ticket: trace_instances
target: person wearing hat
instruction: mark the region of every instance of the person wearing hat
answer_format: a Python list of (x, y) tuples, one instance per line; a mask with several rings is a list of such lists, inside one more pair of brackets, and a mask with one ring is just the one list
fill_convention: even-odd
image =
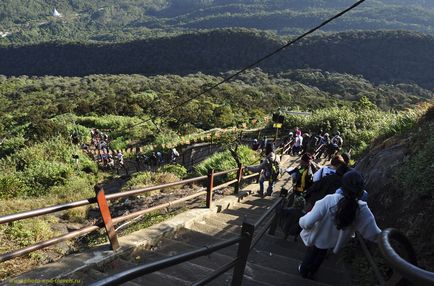
[(292, 176), (293, 180), (293, 189), (295, 195), (301, 195), (312, 185), (313, 181), (312, 182), (313, 175), (318, 168), (318, 167), (313, 161), (313, 157), (310, 153), (306, 153), (301, 156), (300, 164), (297, 168), (293, 169), (287, 169), (286, 172)]
[(333, 253), (337, 253), (357, 230), (366, 239), (376, 242), (381, 230), (377, 225), (374, 217), (366, 202), (361, 200), (364, 190), (364, 179), (361, 173), (355, 170), (351, 170), (344, 175), (342, 179), (342, 194), (338, 193), (328, 195), (316, 202), (312, 210), (304, 216), (300, 218), (299, 223), (302, 229), (300, 236), (307, 248), (304, 258), (298, 269), (300, 274), (305, 278), (313, 276), (319, 268), (327, 253), (328, 249), (332, 249)]

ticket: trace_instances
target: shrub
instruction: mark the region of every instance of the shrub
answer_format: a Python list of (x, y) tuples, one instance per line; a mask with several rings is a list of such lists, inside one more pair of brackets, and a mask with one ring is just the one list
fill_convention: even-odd
[(158, 171), (161, 172), (167, 173), (171, 173), (182, 179), (182, 178), (186, 177), (187, 173), (187, 169), (183, 166), (178, 164), (168, 164), (170, 165), (165, 165), (159, 168)]
[(7, 240), (13, 241), (16, 245), (17, 243), (20, 247), (24, 247), (39, 241), (48, 239), (54, 237), (55, 233), (51, 228), (51, 224), (57, 220), (51, 216), (44, 219), (40, 219), (36, 218), (32, 219), (16, 221), (9, 223), (7, 228), (5, 228), (4, 232)]
[[(194, 167), (195, 171), (198, 175), (205, 175), (208, 173), (208, 169), (213, 169), (217, 172), (218, 171), (223, 171), (236, 168), (238, 167), (236, 162), (229, 151), (227, 150), (222, 152), (216, 153), (202, 162), (198, 164)], [(257, 163), (259, 159), (259, 154), (246, 146), (239, 146), (238, 151), (238, 155), (240, 160), (243, 165), (251, 165)], [(231, 179), (235, 178), (235, 174), (229, 174), (228, 178)], [(225, 179), (223, 178), (219, 178), (218, 183)]]

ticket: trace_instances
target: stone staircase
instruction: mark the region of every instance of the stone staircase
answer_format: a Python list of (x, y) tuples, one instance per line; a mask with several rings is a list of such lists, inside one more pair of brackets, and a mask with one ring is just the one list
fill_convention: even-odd
[[(195, 221), (190, 227), (179, 230), (176, 235), (171, 238), (163, 238), (153, 247), (139, 248), (130, 253), (116, 258), (109, 263), (76, 272), (70, 278), (80, 279), (83, 286), (87, 285), (100, 279), (133, 267), (137, 265), (152, 262), (162, 258), (171, 256), (240, 235), (241, 231), (241, 225), (244, 219), (254, 223), (276, 197), (261, 198), (254, 196), (250, 196), (241, 202), (235, 204), (230, 208)], [(249, 255), (244, 277), (243, 285), (350, 285), (350, 278), (345, 273), (344, 264), (332, 256), (327, 259), (316, 276), (314, 280), (304, 279), (298, 274), (298, 266), (303, 256), (305, 247), (299, 238), (295, 243), (292, 236), (285, 241), (279, 227), (274, 237), (266, 233), (251, 251)], [(213, 253), (208, 256), (202, 257), (143, 276), (122, 285), (189, 285), (201, 279), (214, 270), (229, 262), (236, 256), (238, 244), (232, 246)], [(233, 269), (219, 277), (207, 285), (230, 285)]]

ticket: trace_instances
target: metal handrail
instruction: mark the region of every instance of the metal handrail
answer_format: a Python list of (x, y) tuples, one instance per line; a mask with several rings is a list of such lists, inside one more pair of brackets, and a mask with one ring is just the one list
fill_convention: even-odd
[(193, 286), (200, 286), (205, 285), (221, 275), (235, 266), (239, 259), (237, 257), (230, 262), (220, 267), (211, 273), (211, 274), (204, 278), (191, 285)]
[[(434, 285), (434, 272), (427, 271), (418, 267), (415, 252), (410, 242), (406, 236), (397, 230), (392, 228), (387, 229), (383, 230), (380, 236), (379, 246), (382, 254), (387, 261), (391, 266), (394, 269), (407, 279), (418, 285)], [(408, 257), (408, 261), (403, 258), (396, 252), (391, 244), (390, 240), (394, 240), (400, 243), (405, 249), (407, 253)]]
[(131, 280), (152, 272), (158, 271), (165, 268), (200, 257), (230, 246), (236, 244), (240, 242), (242, 238), (241, 236), (219, 242), (209, 246), (204, 246), (198, 249), (193, 250), (170, 257), (162, 259), (161, 260), (142, 265), (120, 272), (109, 277), (103, 279), (91, 284), (91, 286), (116, 285), (127, 282)]
[(227, 182), (214, 187), (213, 189), (215, 190), (213, 191), (225, 188), (229, 186), (238, 182), (238, 181), (239, 180), (235, 179)]
[(267, 211), (263, 213), (259, 219), (255, 222), (254, 227), (257, 228), (265, 219), (270, 213), (274, 211), (277, 206), (282, 202), (283, 198), (281, 197), (279, 197), (267, 210)]
[[(142, 265), (120, 272), (109, 277), (107, 277), (92, 284), (89, 286), (99, 286), (118, 285), (132, 280), (155, 271), (158, 271), (174, 265), (194, 259), (198, 257), (210, 254), (221, 249), (232, 245), (238, 243), (242, 244), (242, 240), (246, 238), (242, 234), (240, 236), (217, 243), (213, 245), (203, 247), (157, 261)], [(241, 258), (238, 255), (235, 259), (217, 269), (210, 274), (193, 284), (194, 286), (205, 285), (230, 269), (235, 267)], [(255, 238), (254, 243), (249, 247), (249, 251), (254, 247), (270, 227), (276, 216), (275, 214), (268, 219), (266, 223)], [(276, 207), (284, 200), (281, 196), (272, 205), (258, 220), (252, 228), (254, 229), (264, 221), (266, 217), (268, 217), (271, 212), (275, 211)], [(248, 235), (252, 238), (253, 232)]]
[[(27, 211), (4, 216), (0, 216), (0, 224), (2, 224), (22, 219), (34, 217), (66, 210), (95, 203), (97, 198), (93, 197), (82, 200), (48, 207)], [(207, 179), (207, 176), (202, 176), (189, 179), (183, 180), (165, 184), (129, 191), (114, 194), (106, 195), (106, 200), (112, 200), (135, 195), (143, 193), (175, 186), (202, 181)]]
[(258, 231), (255, 235), (251, 244), (250, 250), (251, 249), (253, 249), (266, 232), (270, 227), (272, 223), (275, 218), (275, 216), (273, 216), (268, 219), (263, 227), (259, 230)]
[(214, 173), (214, 176), (218, 176), (225, 175), (229, 173), (234, 172), (238, 170), (238, 168), (234, 168), (232, 169), (223, 171), (217, 172)]
[[(0, 262), (15, 258), (25, 254), (50, 246), (66, 240), (73, 238), (92, 232), (105, 226), (101, 223), (99, 224), (93, 224), (60, 236), (55, 237), (48, 240), (42, 241), (27, 247), (10, 252), (6, 253), (0, 255)], [(129, 219), (137, 217), (141, 215), (165, 208), (191, 199), (206, 194), (206, 191), (201, 191), (196, 193), (179, 199), (171, 202), (159, 205), (152, 207), (126, 215), (113, 218), (113, 223), (119, 223)]]
[(14, 221), (43, 215), (47, 214), (66, 210), (95, 203), (97, 198), (93, 197), (77, 201), (63, 204), (42, 208), (17, 213), (9, 215), (0, 216), (0, 224), (2, 224)]
[(128, 191), (107, 195), (106, 194), (106, 199), (108, 200), (112, 200), (126, 197), (152, 191), (180, 185), (183, 185), (196, 182), (203, 181), (207, 179), (207, 176), (199, 176), (201, 177), (197, 177), (189, 179), (164, 184), (155, 186), (147, 187), (145, 188)]
[(377, 280), (380, 284), (380, 285), (384, 285), (385, 283), (384, 277), (382, 276), (378, 267), (374, 260), (374, 259), (368, 249), (366, 244), (364, 240), (359, 233), (356, 233), (356, 235), (361, 246), (363, 252), (372, 268), (372, 270)]

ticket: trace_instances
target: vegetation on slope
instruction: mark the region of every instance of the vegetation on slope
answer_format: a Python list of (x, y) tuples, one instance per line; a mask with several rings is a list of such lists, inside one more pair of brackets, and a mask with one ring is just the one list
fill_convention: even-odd
[[(20, 47), (0, 47), (0, 74), (9, 75), (51, 75), (82, 76), (92, 74), (137, 74), (151, 75), (168, 73), (183, 75), (198, 72), (217, 74), (233, 69), (240, 69), (280, 46), (287, 40), (270, 33), (235, 29), (229, 29), (206, 32), (190, 33), (177, 36), (151, 39), (120, 44), (97, 45), (93, 44), (60, 44), (54, 43)], [(433, 88), (434, 52), (434, 37), (415, 33), (379, 31), (375, 32), (351, 32), (311, 37), (283, 51), (260, 65), (265, 70), (274, 73), (297, 68), (317, 68), (331, 72), (358, 74), (375, 83), (415, 83), (429, 89)]]
[[(51, 41), (110, 42), (129, 41), (135, 39), (159, 35), (178, 33), (194, 30), (233, 27), (250, 28), (273, 31), (282, 35), (297, 34), (311, 27), (313, 23), (317, 23), (354, 3), (352, 0), (335, 0), (331, 1), (311, 0), (272, 1), (220, 0), (208, 1), (140, 0), (132, 1), (96, 0), (92, 1), (76, 0), (45, 1), (41, 0), (3, 0), (0, 4), (0, 32), (10, 32), (10, 35), (0, 39), (0, 43), (9, 44), (25, 44)], [(434, 33), (434, 6), (431, 1), (420, 0), (409, 2), (397, 0), (378, 0), (366, 2), (348, 15), (324, 28), (324, 31), (334, 32), (348, 30), (395, 29)], [(62, 18), (52, 17), (54, 7), (62, 14)]]

